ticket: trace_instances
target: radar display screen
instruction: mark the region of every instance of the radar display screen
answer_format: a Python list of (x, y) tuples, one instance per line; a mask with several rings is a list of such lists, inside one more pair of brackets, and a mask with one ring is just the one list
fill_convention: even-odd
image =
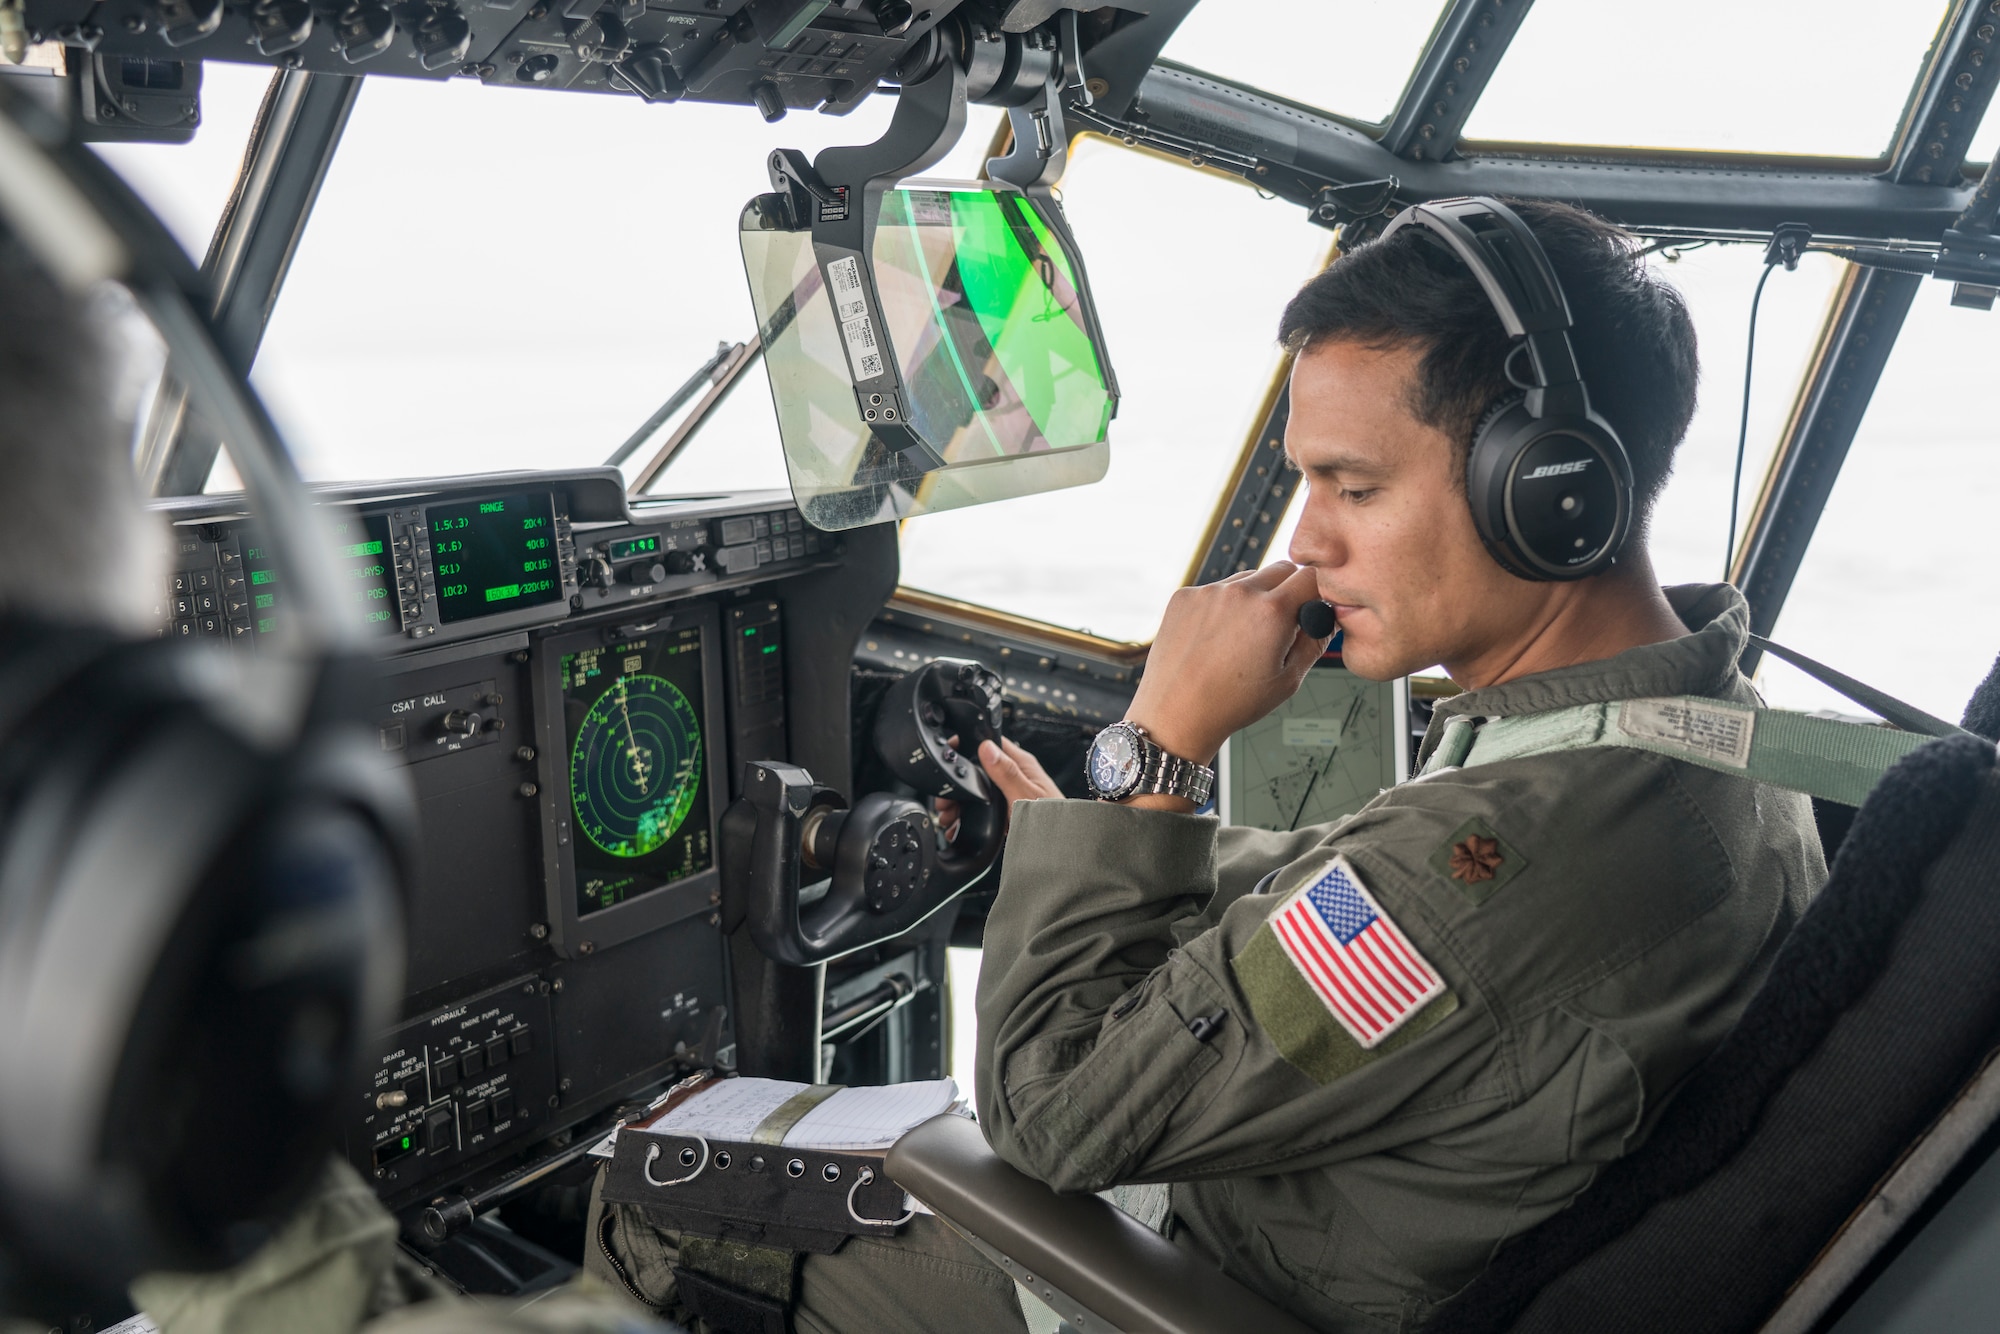
[(542, 492), (510, 495), (461, 504), (429, 507), (426, 511), (435, 568), (440, 620), (448, 624), (556, 601), (563, 597), (550, 493)]
[(694, 626), (564, 654), (559, 665), (568, 750), (567, 763), (575, 829), (577, 914), (581, 918), (647, 891), (709, 869), (713, 863), (703, 715), (702, 630)]

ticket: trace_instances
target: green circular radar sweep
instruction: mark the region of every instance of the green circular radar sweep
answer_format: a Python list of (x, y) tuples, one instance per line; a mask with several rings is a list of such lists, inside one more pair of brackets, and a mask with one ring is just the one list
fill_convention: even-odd
[(571, 757), (571, 789), (578, 827), (598, 848), (615, 857), (638, 858), (656, 851), (676, 834), (695, 801), (702, 764), (702, 735), (696, 712), (681, 689), (660, 676), (636, 674), (619, 677), (591, 706), (579, 726)]

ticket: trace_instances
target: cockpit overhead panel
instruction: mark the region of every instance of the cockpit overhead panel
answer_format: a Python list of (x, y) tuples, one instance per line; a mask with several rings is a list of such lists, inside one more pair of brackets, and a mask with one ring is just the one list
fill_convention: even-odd
[(824, 0), (516, 0), (468, 4), (455, 0), (348, 0), (331, 7), (286, 0), (227, 6), (220, 0), (115, 0), (107, 5), (51, 0), (27, 14), (31, 27), (48, 37), (76, 44), (80, 60), (100, 62), (99, 78), (121, 88), (131, 61), (152, 62), (168, 75), (185, 62), (219, 59), (331, 74), (380, 74), (420, 78), (468, 77), (490, 84), (636, 95), (650, 102), (695, 101), (750, 105), (774, 121), (793, 108), (856, 105), (910, 58), (927, 59), (940, 42), (936, 28), (951, 16), (960, 0), (931, 0), (918, 8), (899, 0), (830, 3)]

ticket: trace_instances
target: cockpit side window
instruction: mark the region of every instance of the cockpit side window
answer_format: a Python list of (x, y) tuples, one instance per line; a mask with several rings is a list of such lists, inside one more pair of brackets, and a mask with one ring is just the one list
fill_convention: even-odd
[(209, 61), (203, 64), (199, 106), (202, 121), (188, 144), (97, 143), (94, 149), (158, 215), (196, 264), (200, 264), (235, 186), (257, 111), (274, 76), (270, 70), (258, 66)]
[[(2000, 650), (2000, 599), (1994, 596), (1994, 575), (2000, 561), (1993, 516), (2000, 511), (2000, 471), (1993, 466), (2000, 442), (1980, 386), (1989, 381), (2000, 344), (1993, 313), (1952, 307), (1950, 284), (1926, 281), (1919, 291), (1816, 528), (1772, 637), (1822, 661), (1850, 661), (1855, 675), (1940, 717), (1956, 721)], [(1857, 707), (1788, 665), (1767, 658), (1759, 680), (1771, 702), (1781, 707), (1858, 712)]]
[(1822, 0), (1805, 23), (1787, 6), (1708, 0), (1677, 5), (1669, 22), (1639, 6), (1605, 5), (1596, 0), (1541, 0), (1528, 15), (1464, 127), (1467, 142), (1586, 144), (1639, 148), (1876, 159), (1886, 157), (1906, 100), (1950, 6), (1942, 0), (1914, 0), (1888, 7), (1865, 0)]

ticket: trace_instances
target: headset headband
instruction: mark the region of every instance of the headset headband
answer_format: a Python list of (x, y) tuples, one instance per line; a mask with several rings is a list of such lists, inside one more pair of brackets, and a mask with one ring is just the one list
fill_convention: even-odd
[(1411, 206), (1397, 215), (1382, 232), (1383, 241), (1405, 226), (1417, 226), (1425, 236), (1443, 245), (1473, 273), (1510, 336), (1525, 341), (1533, 382), (1527, 389), (1526, 406), (1532, 417), (1583, 415), (1590, 410), (1568, 333), (1573, 323), (1570, 309), (1546, 253), (1527, 225), (1512, 209), (1494, 199), (1482, 196), (1445, 199)]

